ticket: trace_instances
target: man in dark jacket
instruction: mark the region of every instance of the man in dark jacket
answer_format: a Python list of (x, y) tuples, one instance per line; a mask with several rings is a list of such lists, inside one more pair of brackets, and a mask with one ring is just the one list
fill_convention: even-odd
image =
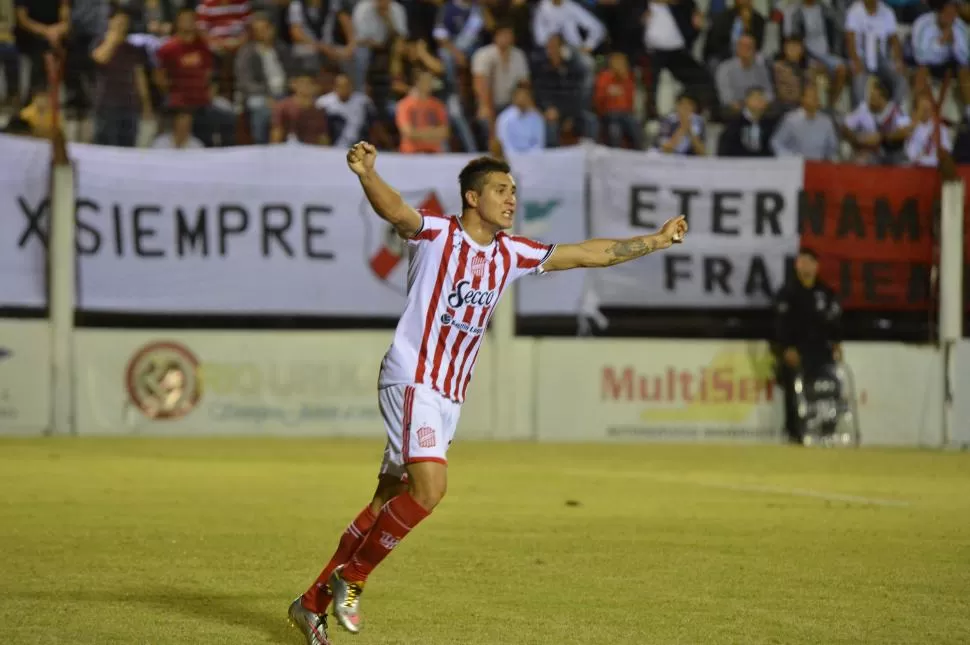
[(799, 374), (808, 379), (821, 370), (842, 359), (841, 338), (841, 307), (833, 290), (818, 279), (818, 258), (812, 250), (802, 248), (795, 260), (795, 279), (788, 282), (776, 295), (774, 307), (776, 315), (776, 338), (781, 356), (778, 379), (785, 393), (785, 429), (790, 441), (801, 444), (803, 438), (803, 429), (800, 422), (794, 385), (795, 377)]
[(770, 140), (776, 125), (776, 120), (766, 116), (768, 101), (763, 89), (758, 86), (749, 89), (745, 97), (744, 106), (741, 113), (731, 119), (720, 136), (717, 155), (724, 157), (774, 157), (770, 144)]
[(703, 49), (703, 60), (707, 63), (710, 70), (715, 70), (720, 63), (734, 56), (737, 42), (741, 35), (747, 33), (754, 38), (757, 51), (761, 51), (764, 39), (765, 18), (753, 8), (752, 0), (735, 0), (733, 7), (719, 14), (714, 18)]

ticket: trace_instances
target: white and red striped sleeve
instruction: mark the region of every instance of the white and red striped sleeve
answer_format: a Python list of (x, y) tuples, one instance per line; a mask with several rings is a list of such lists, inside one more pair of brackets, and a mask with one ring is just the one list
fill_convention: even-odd
[(417, 211), (422, 219), (421, 225), (417, 232), (408, 239), (408, 244), (418, 244), (422, 242), (434, 241), (440, 235), (449, 228), (451, 217), (429, 212), (424, 210), (418, 209)]
[(507, 238), (513, 254), (512, 270), (514, 279), (526, 275), (536, 275), (544, 273), (543, 264), (553, 253), (555, 245), (539, 242), (523, 236), (511, 235)]

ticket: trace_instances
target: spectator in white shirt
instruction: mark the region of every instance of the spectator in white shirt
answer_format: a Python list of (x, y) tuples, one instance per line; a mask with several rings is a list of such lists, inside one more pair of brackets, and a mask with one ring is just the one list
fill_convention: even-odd
[(395, 0), (359, 0), (352, 13), (352, 21), (356, 42), (356, 48), (354, 53), (355, 79), (356, 87), (364, 87), (373, 50), (389, 50), (396, 38), (406, 39), (408, 35), (407, 13), (404, 7)]
[(480, 128), (486, 139), (490, 140), (496, 115), (502, 112), (512, 102), (515, 89), (521, 83), (530, 79), (529, 63), (525, 53), (515, 45), (514, 26), (507, 22), (498, 24), (493, 37), (493, 43), (483, 47), (474, 53), (471, 62), (471, 69), (473, 77), (473, 89), (478, 109), (476, 117)]
[(317, 99), (316, 107), (325, 111), (328, 119), (328, 130), (334, 147), (348, 149), (360, 140), (368, 139), (368, 132), (376, 116), (376, 109), (371, 99), (363, 92), (355, 91), (351, 79), (345, 74), (340, 74), (335, 79), (334, 90)]
[(931, 78), (942, 81), (948, 73), (958, 79), (960, 98), (966, 111), (970, 114), (970, 41), (967, 24), (958, 17), (958, 4), (953, 0), (931, 0), (930, 5), (935, 7), (935, 11), (923, 15), (914, 22), (912, 33), (912, 44), (913, 58), (919, 67), (914, 80), (914, 93), (919, 96), (931, 90)]
[[(591, 100), (596, 66), (592, 54), (602, 43), (606, 36), (605, 26), (595, 16), (574, 0), (540, 0), (533, 17), (533, 35), (535, 44), (541, 48), (545, 47), (551, 36), (558, 34), (576, 57), (585, 73), (584, 90), (587, 105)], [(587, 34), (584, 39), (582, 31)]]
[(172, 117), (170, 132), (164, 133), (158, 136), (151, 146), (156, 149), (201, 149), (205, 147), (201, 141), (192, 135), (193, 121), (193, 115), (191, 111), (176, 111)]
[[(913, 118), (914, 122), (913, 130), (905, 143), (905, 151), (906, 159), (912, 164), (925, 167), (937, 167), (938, 161), (940, 146), (949, 153), (952, 149), (952, 142), (948, 129), (940, 123), (936, 117), (933, 99), (928, 95), (920, 95), (916, 100)], [(937, 129), (940, 134), (937, 140)]]
[(851, 67), (853, 100), (857, 103), (863, 100), (869, 76), (877, 75), (893, 88), (894, 99), (901, 104), (908, 94), (906, 71), (902, 56), (902, 49), (897, 32), (898, 26), (895, 12), (880, 0), (856, 0), (849, 9), (845, 20), (846, 46)]
[(546, 128), (545, 121), (543, 116), (536, 107), (530, 88), (526, 83), (522, 83), (515, 90), (513, 101), (497, 118), (496, 127), (497, 137), (505, 153), (525, 153), (545, 148)]
[(873, 78), (870, 84), (867, 100), (860, 103), (854, 111), (844, 118), (841, 128), (844, 138), (852, 145), (854, 152), (853, 160), (857, 163), (868, 164), (892, 164), (901, 163), (904, 159), (903, 146), (913, 129), (911, 120), (902, 107), (892, 101), (888, 87), (879, 78)]

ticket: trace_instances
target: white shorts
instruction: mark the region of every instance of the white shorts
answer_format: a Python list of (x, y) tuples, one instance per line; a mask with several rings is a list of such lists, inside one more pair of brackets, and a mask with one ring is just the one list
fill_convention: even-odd
[(380, 474), (393, 476), (402, 479), (406, 479), (406, 466), (413, 463), (431, 461), (446, 464), (447, 450), (454, 437), (460, 414), (461, 405), (442, 396), (430, 388), (422, 385), (390, 385), (378, 390), (379, 407), (388, 437)]

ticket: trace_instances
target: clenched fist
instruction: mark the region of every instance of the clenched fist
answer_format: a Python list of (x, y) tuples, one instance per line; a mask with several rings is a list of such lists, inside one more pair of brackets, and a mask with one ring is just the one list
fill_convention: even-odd
[(375, 165), (377, 154), (377, 149), (372, 144), (362, 141), (351, 147), (347, 154), (347, 160), (349, 168), (357, 175), (361, 176), (373, 170)]

